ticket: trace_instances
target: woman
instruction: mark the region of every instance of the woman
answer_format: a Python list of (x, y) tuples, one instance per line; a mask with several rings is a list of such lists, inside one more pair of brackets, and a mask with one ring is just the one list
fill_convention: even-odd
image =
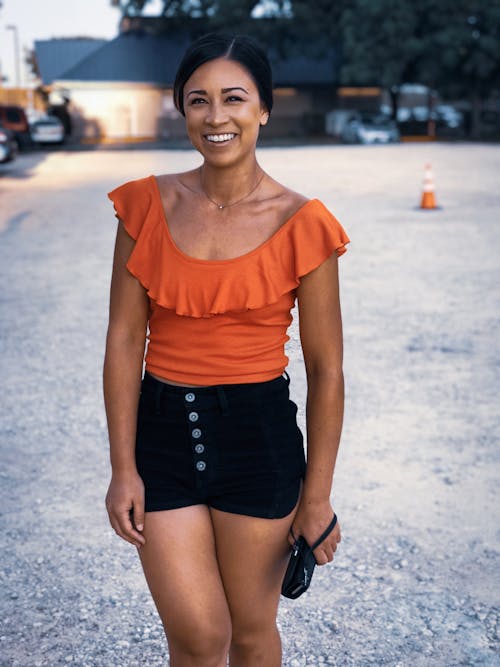
[[(338, 291), (337, 257), (349, 240), (339, 223), (317, 199), (309, 200), (275, 181), (257, 163), (255, 151), (260, 126), (267, 124), (272, 108), (272, 74), (265, 54), (250, 38), (207, 35), (190, 46), (179, 68), (174, 88), (175, 104), (185, 118), (189, 138), (203, 158), (202, 166), (186, 173), (152, 176), (127, 183), (110, 193), (119, 220), (111, 286), (110, 317), (104, 366), (104, 392), (111, 451), (112, 477), (105, 503), (116, 534), (137, 546), (146, 578), (164, 626), (172, 667), (223, 667), (228, 658), (232, 667), (276, 667), (281, 664), (281, 644), (276, 622), (281, 585), (294, 535), (313, 543), (334, 517), (330, 494), (343, 414), (342, 333)], [(299, 305), (301, 339), (307, 373), (307, 468), (294, 404), (289, 398), (284, 345), (295, 299)], [(339, 524), (314, 552), (318, 565), (330, 562), (340, 540)], [(147, 326), (149, 330), (145, 372), (142, 376)]]

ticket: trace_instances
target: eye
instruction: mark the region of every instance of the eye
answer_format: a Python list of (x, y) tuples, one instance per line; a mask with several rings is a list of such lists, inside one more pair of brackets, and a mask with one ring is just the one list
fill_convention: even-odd
[(236, 95), (231, 95), (226, 98), (226, 102), (240, 102), (244, 101), (242, 98)]
[(207, 101), (203, 98), (199, 97), (197, 98), (192, 98), (190, 101), (190, 105), (196, 105), (201, 103), (205, 103)]

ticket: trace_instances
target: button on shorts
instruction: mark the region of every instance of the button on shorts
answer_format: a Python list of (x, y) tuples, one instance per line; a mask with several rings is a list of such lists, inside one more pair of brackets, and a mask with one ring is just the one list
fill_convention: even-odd
[(138, 471), (145, 485), (145, 511), (150, 512), (203, 504), (223, 511), (264, 518), (282, 518), (292, 511), (298, 500), (301, 482), (305, 475), (305, 459), (302, 434), (296, 422), (297, 405), (289, 398), (289, 379), (281, 376), (268, 382), (221, 385), (195, 388), (174, 386), (157, 380), (146, 371), (142, 383), (137, 421), (136, 460)]

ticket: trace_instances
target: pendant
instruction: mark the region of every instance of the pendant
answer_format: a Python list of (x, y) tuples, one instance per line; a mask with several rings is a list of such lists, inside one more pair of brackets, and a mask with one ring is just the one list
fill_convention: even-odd
[(218, 206), (219, 210), (222, 210), (224, 207), (224, 205), (220, 205)]

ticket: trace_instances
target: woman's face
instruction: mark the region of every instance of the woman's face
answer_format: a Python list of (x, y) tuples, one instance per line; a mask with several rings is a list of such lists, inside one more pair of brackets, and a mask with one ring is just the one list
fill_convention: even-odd
[(256, 84), (246, 69), (238, 63), (221, 58), (204, 63), (193, 73), (184, 86), (184, 106), (187, 130), (190, 139), (195, 148), (204, 156), (206, 162), (219, 166), (230, 166), (254, 154), (260, 125), (266, 123), (269, 114), (261, 102)]

